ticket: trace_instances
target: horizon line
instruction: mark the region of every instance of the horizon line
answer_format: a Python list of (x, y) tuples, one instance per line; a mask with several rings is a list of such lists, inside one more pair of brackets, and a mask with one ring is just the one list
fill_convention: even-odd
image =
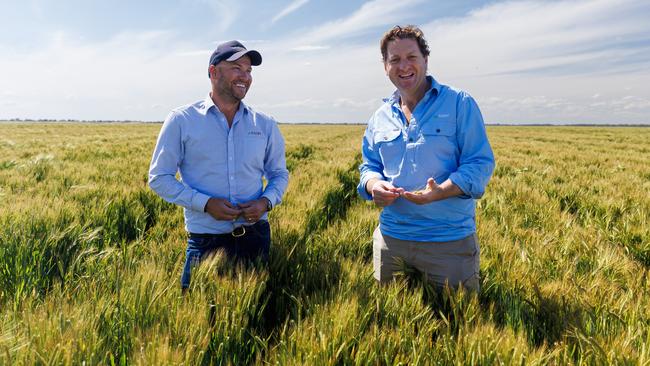
[[(530, 123), (524, 122), (520, 123), (500, 122), (485, 122), (484, 126), (519, 126), (524, 127), (529, 126), (533, 127), (546, 126), (571, 126), (578, 127), (582, 126), (587, 127), (650, 127), (650, 122), (642, 123), (554, 123), (550, 122), (540, 123)], [(107, 123), (122, 123), (127, 124), (131, 123), (154, 124), (161, 124), (165, 121), (159, 120), (152, 121), (142, 120), (106, 120), (62, 119), (29, 119), (14, 118), (10, 119), (0, 119), (0, 123)], [(286, 122), (276, 121), (281, 125), (366, 125), (367, 122), (359, 123), (361, 122)]]

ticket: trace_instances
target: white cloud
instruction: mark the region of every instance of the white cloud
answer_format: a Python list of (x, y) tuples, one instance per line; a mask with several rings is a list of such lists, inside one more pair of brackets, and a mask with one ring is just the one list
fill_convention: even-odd
[(10, 85), (16, 101), (11, 108), (2, 108), (0, 118), (119, 119), (163, 120), (164, 113), (151, 113), (150, 108), (133, 108), (133, 101), (141, 102), (143, 106), (158, 103), (169, 108), (192, 101), (193, 97), (205, 84), (205, 74), (198, 70), (207, 69), (207, 57), (186, 58), (166, 51), (170, 49), (192, 49), (177, 42), (171, 47), (172, 40), (167, 31), (138, 33), (130, 32), (121, 33), (104, 42), (96, 43), (80, 43), (70, 39), (62, 32), (53, 34), (49, 43), (32, 53), (1, 52), (5, 55), (0, 62), (0, 78), (4, 85)]
[(175, 55), (185, 57), (203, 57), (206, 59), (209, 57), (214, 50), (210, 50), (206, 49), (204, 50), (199, 50), (183, 51), (175, 52)]
[(625, 96), (625, 97), (614, 100), (610, 103), (613, 106), (619, 106), (626, 110), (633, 110), (638, 109), (642, 110), (645, 109), (650, 108), (650, 99), (648, 99), (636, 96)]
[[(639, 53), (638, 44), (626, 47), (624, 43), (645, 40), (650, 28), (650, 23), (644, 19), (650, 10), (650, 5), (639, 1), (593, 0), (595, 1), (550, 2), (536, 1), (506, 2), (482, 8), (472, 12), (465, 17), (432, 22), (423, 26), (433, 50), (454, 50), (454, 52), (436, 52), (432, 58), (433, 64), (446, 66), (449, 71), (470, 76), (506, 73), (517, 73), (552, 72), (574, 74), (578, 73), (609, 72), (630, 66), (630, 57)], [(646, 40), (644, 64), (650, 63), (650, 48)]]
[[(650, 65), (650, 44), (647, 40), (650, 24), (646, 19), (650, 9), (650, 3), (642, 1), (584, 0), (555, 2), (537, 1), (509, 1), (487, 6), (471, 12), (463, 17), (434, 21), (422, 26), (432, 51), (429, 61), (430, 71), (440, 80), (470, 91), (479, 101), (487, 121), (496, 122), (578, 122), (582, 123), (619, 121), (631, 123), (648, 122), (650, 108), (632, 113), (618, 106), (609, 110), (590, 107), (594, 99), (603, 98), (614, 100), (623, 96), (627, 87), (644, 91), (644, 97), (650, 97), (650, 89), (642, 87), (650, 81), (650, 75), (645, 71)], [(495, 103), (493, 97), (498, 97), (503, 102)]]
[(215, 23), (217, 33), (222, 33), (229, 29), (239, 16), (241, 4), (238, 0), (196, 0), (209, 7), (215, 16), (214, 25)]
[(331, 47), (330, 46), (310, 45), (302, 45), (304, 46), (299, 46), (291, 48), (291, 50), (296, 51), (315, 51), (328, 49)]
[[(631, 85), (638, 89), (650, 81), (648, 73), (630, 71), (626, 59), (640, 51), (638, 46), (623, 47), (620, 40), (642, 38), (650, 29), (642, 20), (644, 3), (636, 1), (618, 2), (597, 0), (591, 1), (557, 2), (532, 1), (499, 3), (481, 8), (462, 17), (438, 20), (422, 25), (433, 52), (429, 61), (430, 71), (439, 80), (470, 91), (476, 97), (488, 122), (580, 123), (624, 121), (618, 118), (624, 115), (626, 123), (643, 122), (650, 109), (642, 110), (643, 103), (628, 103), (627, 111), (623, 105), (608, 104), (611, 110), (590, 108), (595, 93), (612, 100)], [(250, 97), (254, 101), (275, 101), (264, 105), (281, 120), (296, 121), (313, 118), (319, 121), (363, 122), (393, 88), (384, 75), (376, 39), (369, 45), (347, 46), (344, 39), (351, 34), (361, 34), (375, 26), (391, 24), (393, 14), (416, 12), (415, 2), (387, 2), (376, 0), (368, 3), (346, 18), (315, 27), (295, 42), (299, 45), (337, 41), (336, 51), (320, 50), (318, 56), (287, 54), (279, 45), (290, 40), (271, 43), (263, 53), (269, 54), (269, 62), (256, 72), (256, 83)], [(320, 102), (307, 107), (290, 110), (281, 108), (284, 99), (291, 100), (294, 95), (307, 95)], [(285, 85), (283, 93), (269, 85)]]
[(306, 99), (290, 100), (286, 100), (281, 102), (271, 103), (257, 103), (255, 107), (262, 108), (286, 109), (297, 108), (295, 107), (306, 108), (319, 108), (323, 107), (326, 103), (321, 100), (316, 100), (312, 98), (304, 98)]
[(333, 106), (343, 108), (356, 108), (373, 109), (377, 108), (378, 104), (378, 100), (374, 98), (366, 100), (360, 100), (349, 98), (338, 98), (333, 101)]
[(271, 23), (275, 23), (279, 20), (292, 13), (309, 2), (309, 0), (294, 0), (294, 1), (272, 18)]
[(385, 76), (379, 57), (379, 51), (376, 46), (349, 46), (341, 43), (334, 52), (323, 50), (316, 53), (308, 52), (294, 52), (270, 45), (261, 51), (265, 59), (263, 65), (253, 70), (254, 82), (247, 98), (249, 103), (274, 116), (282, 122), (326, 122), (363, 123), (380, 104), (382, 98), (393, 89)]
[(391, 25), (398, 22), (401, 23), (413, 17), (418, 8), (414, 6), (424, 2), (427, 0), (403, 0), (399, 1), (389, 0), (372, 0), (363, 4), (362, 7), (349, 16), (317, 26), (298, 37), (296, 43), (301, 44), (310, 44), (323, 42), (329, 40), (343, 40), (347, 38), (360, 35), (373, 28), (381, 26)]
[[(650, 12), (648, 1), (581, 0), (556, 2), (536, 1), (501, 2), (486, 6), (460, 17), (436, 20), (422, 25), (432, 50), (429, 62), (430, 71), (438, 80), (469, 91), (477, 99), (487, 122), (532, 123), (564, 122), (595, 123), (627, 123), (650, 122), (650, 44), (647, 40), (650, 24), (645, 18)], [(49, 42), (30, 54), (0, 44), (0, 91), (1, 99), (0, 118), (49, 118), (162, 120), (171, 108), (203, 98), (210, 88), (205, 71), (211, 48), (179, 40), (177, 34), (166, 30), (151, 30), (144, 32), (123, 32), (103, 42), (90, 43), (60, 31), (52, 31)], [(379, 36), (395, 23), (404, 24), (422, 9), (423, 0), (371, 0), (346, 17), (299, 31), (282, 39), (243, 41), (248, 47), (253, 43), (265, 58), (262, 66), (253, 69), (254, 82), (246, 101), (253, 106), (276, 117), (282, 122), (364, 122), (394, 88), (384, 74), (378, 47)], [(238, 16), (240, 9), (227, 6), (230, 12), (218, 14), (218, 26), (226, 30)], [(364, 43), (361, 36), (350, 45), (349, 38), (380, 30)], [(215, 12), (228, 5), (227, 1), (210, 2)]]

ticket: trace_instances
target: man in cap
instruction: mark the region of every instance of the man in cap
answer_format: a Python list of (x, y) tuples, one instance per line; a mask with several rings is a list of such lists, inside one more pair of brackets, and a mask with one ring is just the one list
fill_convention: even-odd
[[(211, 55), (208, 70), (212, 91), (202, 100), (172, 110), (162, 126), (150, 165), (149, 186), (166, 201), (183, 206), (188, 240), (185, 263), (181, 279), (181, 288), (188, 289), (191, 270), (208, 252), (221, 248), (230, 259), (249, 261), (260, 258), (267, 262), (271, 243), (268, 211), (280, 203), (289, 180), (285, 162), (285, 147), (283, 138), (275, 120), (251, 108), (242, 101), (252, 83), (252, 66), (259, 66), (263, 59), (256, 50), (247, 50), (239, 41), (229, 41), (219, 45)], [(263, 178), (267, 179), (267, 186), (263, 187)]]
[(431, 283), (441, 287), (447, 284), (454, 287), (461, 285), (474, 291), (479, 291), (479, 243), (476, 235), (475, 200), (482, 196), (495, 166), (494, 157), (488, 139), (481, 114), (474, 99), (466, 93), (439, 83), (427, 73), (429, 48), (421, 30), (413, 26), (396, 26), (385, 34), (381, 42), (381, 51), (386, 74), (397, 89), (371, 117), (362, 141), (363, 162), (360, 167), (361, 176), (358, 188), (360, 195), (383, 208), (378, 226), (373, 235), (373, 250), (375, 277), (380, 282), (389, 281), (398, 267), (396, 257), (426, 273)]

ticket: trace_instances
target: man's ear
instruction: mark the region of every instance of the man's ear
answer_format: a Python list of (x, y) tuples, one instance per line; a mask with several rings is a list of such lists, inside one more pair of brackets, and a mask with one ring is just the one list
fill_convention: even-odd
[(217, 76), (217, 69), (216, 65), (209, 65), (208, 71), (209, 77), (210, 78), (216, 78)]

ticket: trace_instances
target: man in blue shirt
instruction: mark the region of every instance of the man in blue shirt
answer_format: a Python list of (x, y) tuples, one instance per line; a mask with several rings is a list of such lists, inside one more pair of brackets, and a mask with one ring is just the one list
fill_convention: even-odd
[(438, 83), (433, 77), (427, 75), (429, 48), (421, 30), (413, 26), (396, 26), (385, 34), (381, 42), (381, 50), (386, 74), (397, 89), (370, 118), (362, 143), (363, 162), (360, 166), (359, 194), (383, 208), (378, 226), (373, 236), (374, 277), (381, 282), (389, 281), (398, 267), (396, 258), (400, 258), (427, 274), (429, 281), (438, 286), (463, 286), (474, 291), (479, 291), (479, 250), (475, 220), (475, 200), (482, 196), (495, 166), (494, 158), (486, 133), (482, 117), (475, 100), (466, 93)]
[[(189, 237), (181, 283), (183, 290), (189, 286), (191, 268), (208, 253), (216, 249), (223, 249), (228, 256), (236, 259), (253, 260), (260, 255), (263, 261), (268, 260), (270, 245), (270, 230), (267, 212), (280, 203), (288, 183), (288, 172), (286, 168), (284, 140), (274, 120), (248, 106), (242, 101), (252, 82), (252, 66), (260, 66), (262, 59), (258, 51), (246, 49), (239, 41), (230, 41), (219, 45), (210, 58), (208, 73), (211, 83), (211, 93), (202, 100), (174, 109), (167, 117), (161, 129), (151, 162), (149, 174), (149, 185), (161, 198), (184, 207), (185, 225)], [(267, 179), (267, 186), (263, 187), (263, 178)]]

